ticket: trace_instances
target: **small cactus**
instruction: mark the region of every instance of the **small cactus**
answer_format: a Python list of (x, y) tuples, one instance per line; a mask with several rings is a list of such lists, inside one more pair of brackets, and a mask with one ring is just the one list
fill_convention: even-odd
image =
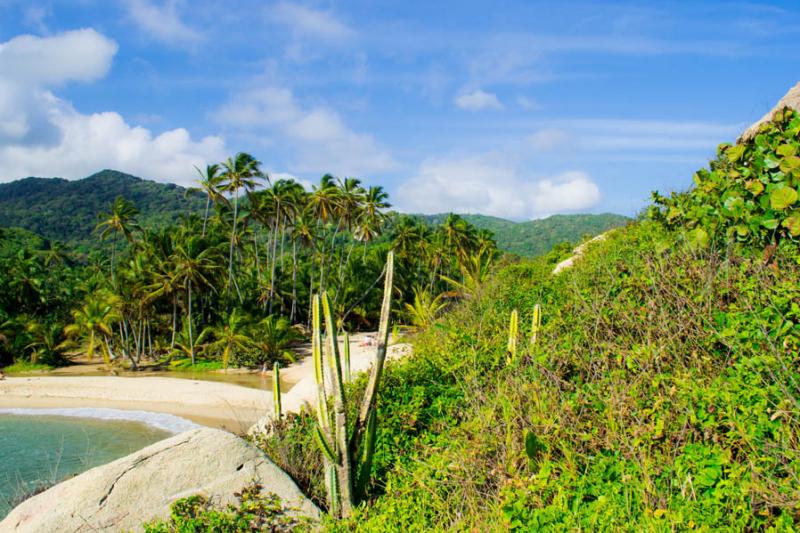
[(511, 313), (509, 325), (509, 333), (507, 351), (507, 363), (510, 364), (516, 359), (518, 331), (518, 312), (515, 308)]
[(540, 329), (541, 323), (541, 309), (539, 304), (535, 304), (533, 311), (533, 314), (531, 336), (530, 341), (532, 345), (536, 343)]
[(282, 416), (281, 393), (279, 364), (276, 360), (273, 367), (273, 396), (274, 410), (275, 420), (280, 420)]

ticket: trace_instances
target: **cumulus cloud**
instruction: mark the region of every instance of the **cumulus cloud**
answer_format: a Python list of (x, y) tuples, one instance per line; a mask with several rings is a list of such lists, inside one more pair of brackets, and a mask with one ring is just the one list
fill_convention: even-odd
[(455, 103), (459, 108), (471, 111), (476, 111), (484, 109), (503, 109), (503, 106), (495, 94), (485, 92), (479, 88), (471, 92), (458, 95), (455, 99)]
[(111, 65), (111, 61), (117, 50), (117, 43), (92, 29), (82, 29), (63, 33), (50, 37), (40, 37), (29, 35), (18, 36), (0, 45), (0, 80), (21, 84), (58, 84), (69, 81), (93, 81), (106, 75)]
[(288, 27), (295, 35), (313, 39), (332, 41), (339, 41), (349, 39), (356, 34), (353, 30), (335, 17), (332, 12), (316, 10), (293, 2), (281, 1), (269, 7), (266, 12), (268, 19)]
[(194, 46), (202, 39), (202, 35), (196, 30), (184, 23), (179, 14), (180, 0), (167, 0), (162, 4), (145, 0), (124, 0), (128, 15), (137, 26), (152, 37), (164, 43), (186, 48)]
[(108, 72), (117, 49), (115, 42), (91, 29), (83, 29), (46, 37), (20, 36), (0, 44), (0, 162), (0, 182), (32, 175), (80, 178), (103, 168), (113, 168), (147, 177), (187, 184), (194, 178), (193, 165), (221, 159), (225, 153), (223, 139), (210, 136), (195, 142), (182, 127), (156, 135), (145, 128), (130, 125), (118, 114), (113, 111), (83, 115), (69, 102), (55, 95), (50, 89), (69, 82), (90, 82), (102, 78)]
[(224, 124), (248, 131), (262, 132), (273, 136), (275, 142), (286, 143), (288, 149), (295, 154), (294, 162), (289, 165), (292, 172), (329, 172), (341, 175), (352, 175), (359, 176), (392, 168), (396, 165), (391, 155), (370, 136), (352, 131), (336, 111), (322, 106), (303, 106), (288, 87), (269, 87), (249, 91), (237, 95), (219, 109), (215, 114), (216, 119)]
[(537, 178), (525, 176), (517, 169), (503, 162), (503, 156), (490, 154), (460, 158), (430, 159), (424, 162), (416, 175), (401, 185), (395, 195), (399, 207), (402, 211), (428, 214), (446, 212), (478, 213), (521, 220), (544, 217), (552, 214), (585, 210), (594, 206), (600, 201), (600, 190), (588, 174), (582, 171), (570, 170), (557, 175)]

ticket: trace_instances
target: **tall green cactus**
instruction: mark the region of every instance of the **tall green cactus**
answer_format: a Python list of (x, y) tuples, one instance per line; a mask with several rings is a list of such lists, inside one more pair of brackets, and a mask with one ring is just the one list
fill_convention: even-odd
[(535, 304), (533, 312), (532, 325), (530, 342), (533, 346), (536, 343), (540, 329), (541, 325), (541, 309), (539, 304)]
[(507, 364), (511, 364), (515, 361), (517, 352), (518, 326), (518, 310), (514, 309), (511, 314), (510, 318), (507, 351)]
[(274, 410), (275, 420), (280, 420), (282, 416), (281, 393), (280, 380), (279, 363), (276, 361), (273, 366), (273, 396)]
[(350, 365), (350, 343), (349, 334), (345, 331), (343, 335), (344, 358), (343, 365), (343, 374), (344, 382), (348, 384), (351, 380)]
[[(393, 252), (389, 252), (386, 265), (384, 294), (375, 359), (358, 415), (350, 434), (344, 384), (349, 378), (349, 337), (344, 334), (344, 365), (339, 351), (336, 327), (327, 293), (312, 296), (312, 349), (318, 393), (316, 438), (324, 456), (329, 509), (332, 515), (345, 517), (350, 514), (355, 503), (364, 496), (368, 485), (374, 451), (377, 420), (375, 402), (387, 350), (393, 281)], [(324, 317), (326, 340), (323, 351), (320, 306)], [(333, 414), (328, 407), (328, 396), (326, 387), (329, 383), (333, 398)]]

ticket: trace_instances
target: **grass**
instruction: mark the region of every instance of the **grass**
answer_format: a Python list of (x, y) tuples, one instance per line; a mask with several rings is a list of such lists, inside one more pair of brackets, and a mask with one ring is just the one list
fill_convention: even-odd
[(51, 370), (55, 367), (46, 364), (34, 363), (20, 360), (11, 365), (2, 368), (2, 371), (7, 374), (29, 373), (36, 372), (46, 372)]

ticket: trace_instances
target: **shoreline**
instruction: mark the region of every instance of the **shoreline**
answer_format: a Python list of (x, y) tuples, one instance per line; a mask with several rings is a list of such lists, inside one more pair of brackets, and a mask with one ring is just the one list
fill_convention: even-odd
[(272, 407), (271, 392), (218, 382), (159, 377), (143, 378), (132, 378), (112, 376), (42, 376), (38, 377), (8, 377), (0, 383), (0, 408), (47, 409), (70, 408), (102, 408), (170, 414), (204, 426), (227, 430), (241, 435)]
[[(254, 426), (272, 417), (274, 408), (271, 388), (264, 390), (224, 382), (180, 377), (144, 376), (44, 375), (8, 376), (0, 382), (0, 409), (104, 408), (131, 411), (143, 411), (173, 415), (203, 426), (226, 430), (239, 435), (247, 434)], [(300, 355), (297, 362), (281, 369), (281, 400), (284, 412), (298, 412), (306, 405), (315, 403), (317, 391), (312, 357)], [(363, 333), (351, 336), (351, 370), (354, 374), (365, 371), (371, 366), (375, 355), (375, 346), (367, 341), (371, 334)], [(411, 352), (410, 344), (400, 343), (388, 346), (387, 360), (400, 358)]]

